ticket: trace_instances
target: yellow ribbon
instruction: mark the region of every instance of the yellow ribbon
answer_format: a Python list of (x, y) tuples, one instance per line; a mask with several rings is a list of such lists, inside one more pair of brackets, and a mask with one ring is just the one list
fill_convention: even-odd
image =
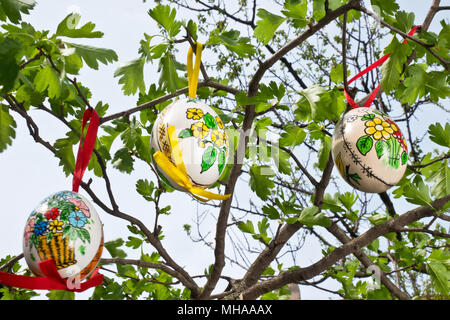
[(195, 100), (197, 90), (199, 73), (201, 62), (201, 57), (203, 46), (200, 42), (196, 42), (196, 58), (194, 67), (193, 65), (193, 50), (191, 45), (188, 50), (187, 59), (187, 67), (188, 79), (189, 97)]
[(223, 195), (217, 194), (207, 191), (203, 188), (192, 185), (191, 181), (187, 174), (186, 168), (184, 164), (176, 135), (174, 126), (169, 126), (168, 131), (169, 139), (172, 151), (173, 164), (161, 151), (157, 151), (154, 155), (154, 160), (159, 166), (173, 181), (187, 190), (195, 198), (203, 202), (206, 202), (210, 200), (227, 200), (232, 195)]

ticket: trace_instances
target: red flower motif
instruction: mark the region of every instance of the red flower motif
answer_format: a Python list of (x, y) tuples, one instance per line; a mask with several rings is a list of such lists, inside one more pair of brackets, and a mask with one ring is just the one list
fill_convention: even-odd
[(49, 210), (45, 213), (45, 215), (47, 219), (48, 220), (52, 219), (56, 219), (59, 215), (59, 210), (57, 208), (53, 208)]
[(394, 130), (393, 135), (400, 144), (405, 152), (408, 152), (407, 149), (406, 141), (402, 134), (400, 130), (397, 126), (393, 121), (389, 119), (386, 119), (384, 120), (390, 124), (391, 124), (391, 128)]

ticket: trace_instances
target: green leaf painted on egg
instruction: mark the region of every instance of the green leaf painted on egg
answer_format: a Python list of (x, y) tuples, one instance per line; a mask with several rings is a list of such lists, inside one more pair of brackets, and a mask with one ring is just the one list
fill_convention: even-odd
[(378, 140), (375, 145), (375, 147), (378, 159), (380, 159), (387, 150), (389, 146), (386, 142), (387, 141), (382, 140)]
[(215, 147), (209, 146), (203, 155), (202, 162), (202, 168), (201, 173), (205, 172), (206, 171), (210, 168), (211, 168), (215, 161), (216, 161), (217, 155), (217, 151)]
[(401, 155), (401, 159), (402, 165), (406, 164), (407, 162), (407, 157), (408, 159), (407, 154), (407, 153), (403, 151)]
[(182, 130), (178, 136), (178, 138), (185, 138), (192, 137), (193, 135), (193, 131), (190, 129), (185, 129), (183, 130)]
[(223, 151), (222, 149), (219, 154), (218, 163), (219, 174), (221, 174), (224, 168), (226, 160), (225, 153), (224, 149)]
[(218, 127), (217, 123), (215, 119), (211, 114), (208, 113), (204, 115), (204, 118), (206, 126), (211, 129), (217, 129)]
[(371, 149), (373, 145), (373, 141), (371, 137), (372, 136), (367, 135), (359, 138), (356, 144), (358, 149), (361, 154), (366, 155)]

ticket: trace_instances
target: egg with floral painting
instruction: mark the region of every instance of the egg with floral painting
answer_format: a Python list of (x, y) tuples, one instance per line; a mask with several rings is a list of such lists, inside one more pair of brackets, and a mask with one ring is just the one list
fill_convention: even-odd
[(177, 190), (186, 191), (184, 187), (176, 183), (158, 163), (154, 160), (153, 155), (159, 151), (175, 165), (174, 159), (173, 144), (177, 144), (185, 167), (185, 172), (192, 185), (197, 187), (206, 188), (217, 182), (224, 169), (228, 156), (229, 144), (226, 131), (223, 122), (214, 110), (204, 102), (194, 99), (187, 98), (177, 100), (166, 107), (159, 115), (154, 124), (150, 144), (153, 164), (161, 179), (167, 184)]
[(397, 184), (403, 176), (407, 166), (408, 153), (406, 141), (399, 128), (388, 115), (372, 108), (356, 108), (344, 114), (336, 126), (332, 140), (332, 156), (340, 175), (353, 187), (363, 192), (380, 193), (385, 191)]
[(24, 232), (23, 245), (23, 253), (28, 266), (33, 273), (39, 276), (44, 276), (39, 267), (39, 262), (51, 259), (55, 262), (57, 270), (62, 278), (78, 278), (82, 280), (90, 275), (98, 265), (103, 249), (103, 226), (98, 214), (88, 200), (80, 194), (70, 191), (61, 191), (46, 198), (33, 210), (27, 220)]

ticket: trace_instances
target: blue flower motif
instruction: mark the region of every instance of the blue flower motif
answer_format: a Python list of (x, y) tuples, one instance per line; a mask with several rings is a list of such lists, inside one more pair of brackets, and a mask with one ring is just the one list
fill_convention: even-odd
[(48, 221), (41, 221), (37, 223), (36, 223), (33, 231), (36, 236), (39, 236), (44, 234), (47, 228)]
[(85, 215), (80, 211), (74, 211), (70, 213), (68, 217), (70, 225), (71, 225), (74, 227), (81, 228), (86, 224), (87, 220)]

